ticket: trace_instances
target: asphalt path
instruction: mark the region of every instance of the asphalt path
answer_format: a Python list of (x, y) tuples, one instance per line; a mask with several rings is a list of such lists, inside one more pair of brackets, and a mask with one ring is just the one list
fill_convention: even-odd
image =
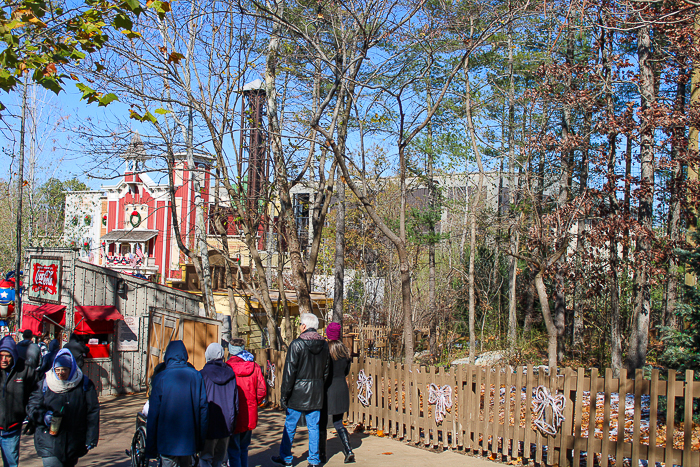
[[(449, 451), (437, 452), (418, 448), (399, 441), (384, 437), (370, 436), (363, 433), (352, 433), (351, 440), (358, 467), (415, 466), (466, 467), (494, 467), (494, 463), (485, 459)], [(131, 463), (125, 452), (130, 446), (135, 429), (136, 415), (146, 400), (145, 394), (104, 398), (101, 402), (101, 414), (99, 445), (79, 461), (78, 466), (123, 467), (130, 467)], [(272, 467), (277, 466), (270, 461), (270, 457), (278, 453), (284, 419), (283, 413), (276, 410), (261, 410), (258, 427), (254, 432), (249, 454), (249, 466)], [(42, 463), (34, 448), (33, 437), (24, 435), (21, 440), (20, 467), (41, 467)], [(295, 465), (306, 467), (308, 437), (306, 428), (298, 428), (293, 449), (295, 457)], [(328, 467), (338, 467), (345, 465), (340, 443), (332, 430), (328, 430)]]

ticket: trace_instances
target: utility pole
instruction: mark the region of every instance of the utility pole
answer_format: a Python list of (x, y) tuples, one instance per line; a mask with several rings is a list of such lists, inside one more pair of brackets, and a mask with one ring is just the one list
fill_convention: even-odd
[(25, 76), (23, 87), (21, 117), (19, 158), (17, 178), (17, 191), (18, 195), (16, 229), (16, 252), (15, 275), (15, 317), (17, 325), (19, 327), (21, 313), (20, 280), (21, 276), (20, 272), (22, 267), (22, 223), (23, 189), (24, 179), (23, 181), (24, 161), (25, 135), (26, 107), (27, 95), (27, 80)]

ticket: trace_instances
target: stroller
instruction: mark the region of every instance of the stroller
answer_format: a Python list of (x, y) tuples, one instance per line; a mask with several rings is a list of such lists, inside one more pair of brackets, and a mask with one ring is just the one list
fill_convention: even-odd
[[(127, 456), (131, 457), (131, 467), (149, 467), (149, 460), (146, 455), (146, 415), (138, 411), (136, 419), (136, 429), (131, 441), (131, 449), (126, 451)], [(158, 462), (159, 467), (161, 465), (160, 458)]]
[[(131, 461), (131, 467), (148, 467), (151, 465), (146, 453), (146, 442), (147, 430), (146, 432), (147, 416), (142, 412), (138, 412), (136, 418), (136, 429), (131, 441), (131, 448), (126, 450), (126, 455), (130, 457)], [(199, 456), (195, 454), (192, 460), (192, 467), (197, 467), (199, 464)], [(157, 460), (157, 467), (162, 467), (162, 462), (159, 457)]]

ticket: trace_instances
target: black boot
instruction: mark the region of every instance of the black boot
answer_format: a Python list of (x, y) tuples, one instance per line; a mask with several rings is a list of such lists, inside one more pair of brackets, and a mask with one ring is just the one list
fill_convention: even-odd
[(320, 424), (319, 433), (319, 457), (321, 465), (327, 463), (327, 452), (326, 448), (327, 444), (327, 430), (325, 424)]
[(346, 428), (344, 426), (341, 430), (337, 430), (338, 436), (341, 442), (342, 449), (345, 455), (344, 463), (355, 463), (355, 457), (353, 452), (351, 446), (349, 438), (349, 434)]

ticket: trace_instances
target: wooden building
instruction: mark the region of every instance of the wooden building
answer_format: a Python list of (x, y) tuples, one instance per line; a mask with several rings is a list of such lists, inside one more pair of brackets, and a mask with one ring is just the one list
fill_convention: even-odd
[[(90, 353), (83, 370), (95, 383), (100, 395), (140, 392), (147, 388), (147, 363), (150, 315), (155, 311), (171, 310), (197, 321), (200, 317), (200, 296), (144, 280), (107, 268), (81, 261), (77, 250), (64, 248), (28, 248), (27, 252), (24, 279), (27, 288), (24, 294), (22, 312), (18, 326), (20, 330), (31, 329), (36, 333), (52, 333), (61, 332), (64, 344), (72, 331), (86, 336)], [(198, 352), (209, 343), (203, 341), (195, 347)]]

